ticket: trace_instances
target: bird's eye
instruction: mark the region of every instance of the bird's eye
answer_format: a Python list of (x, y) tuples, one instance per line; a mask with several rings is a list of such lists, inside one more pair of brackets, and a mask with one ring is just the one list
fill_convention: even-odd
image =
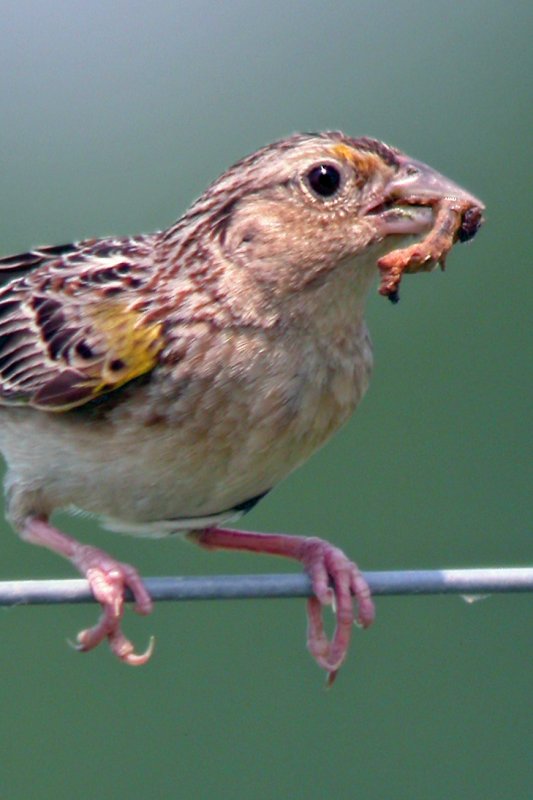
[(306, 176), (308, 184), (314, 194), (324, 198), (329, 198), (335, 195), (341, 184), (341, 175), (337, 167), (330, 164), (321, 164), (310, 169)]

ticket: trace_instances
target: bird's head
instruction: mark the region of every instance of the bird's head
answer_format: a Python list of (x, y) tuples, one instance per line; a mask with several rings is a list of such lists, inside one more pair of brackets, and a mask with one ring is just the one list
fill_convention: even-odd
[[(352, 139), (336, 131), (317, 134), (298, 134), (265, 147), (231, 167), (202, 196), (178, 224), (182, 231), (187, 228), (197, 242), (199, 231), (213, 238), (218, 254), (225, 263), (232, 265), (232, 281), (239, 273), (253, 275), (254, 281), (273, 294), (288, 296), (324, 283), (340, 265), (347, 265), (351, 272), (365, 274), (365, 289), (379, 260), (382, 271), (382, 292), (395, 299), (402, 272), (430, 268), (442, 261), (454, 242), (472, 237), (481, 223), (483, 206), (475, 197), (429, 167), (378, 141), (367, 138)], [(408, 253), (405, 244), (426, 239), (432, 246), (389, 265), (386, 260), (392, 253)], [(387, 288), (383, 289), (385, 272), (390, 280)]]

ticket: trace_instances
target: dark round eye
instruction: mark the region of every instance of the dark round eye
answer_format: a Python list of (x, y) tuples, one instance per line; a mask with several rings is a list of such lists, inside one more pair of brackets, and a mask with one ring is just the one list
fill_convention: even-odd
[(313, 192), (321, 197), (329, 198), (333, 196), (339, 189), (341, 182), (341, 175), (339, 171), (335, 166), (328, 164), (323, 164), (313, 167), (308, 173), (307, 178), (308, 183)]

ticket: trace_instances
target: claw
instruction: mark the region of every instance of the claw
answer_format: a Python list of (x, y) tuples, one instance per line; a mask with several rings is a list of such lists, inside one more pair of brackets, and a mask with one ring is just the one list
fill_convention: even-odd
[(137, 666), (144, 665), (150, 659), (154, 649), (155, 643), (155, 637), (151, 636), (147, 647), (144, 653), (135, 653), (133, 645), (124, 635), (119, 629), (108, 637), (111, 651), (122, 661), (127, 664), (133, 666)]
[(326, 682), (326, 688), (328, 689), (332, 688), (339, 670), (333, 670), (328, 673), (328, 674)]

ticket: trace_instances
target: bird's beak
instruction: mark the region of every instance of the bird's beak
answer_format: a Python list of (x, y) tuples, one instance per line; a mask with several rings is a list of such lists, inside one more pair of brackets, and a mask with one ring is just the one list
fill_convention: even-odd
[(386, 185), (380, 197), (375, 197), (365, 210), (380, 220), (380, 231), (383, 235), (396, 234), (420, 234), (432, 228), (435, 210), (444, 204), (451, 210), (461, 213), (464, 222), (458, 234), (458, 238), (464, 241), (475, 235), (483, 220), (484, 206), (481, 201), (454, 182), (427, 165), (410, 157), (398, 154), (397, 159), (400, 165), (395, 174)]
[(387, 186), (387, 200), (419, 205), (432, 205), (445, 199), (450, 207), (455, 203), (462, 208), (466, 205), (479, 208), (483, 212), (484, 207), (481, 201), (454, 182), (422, 162), (410, 158), (406, 156), (399, 156), (400, 169)]

